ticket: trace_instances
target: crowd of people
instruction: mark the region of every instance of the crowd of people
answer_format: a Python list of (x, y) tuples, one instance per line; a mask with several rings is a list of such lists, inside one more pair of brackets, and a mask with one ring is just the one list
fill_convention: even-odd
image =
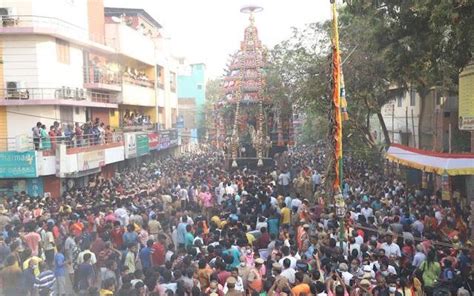
[(32, 128), (33, 138), (33, 143), (36, 150), (56, 150), (56, 143), (63, 143), (67, 145), (67, 147), (79, 147), (109, 143), (113, 141), (113, 130), (108, 124), (107, 126), (97, 118), (93, 121), (89, 121), (83, 124), (76, 122), (74, 125), (70, 124), (61, 124), (57, 121), (54, 121), (53, 125), (51, 125), (48, 132), (46, 125), (39, 122)]
[(4, 295), (99, 295), (222, 296), (226, 295), (367, 296), (473, 295), (473, 262), (474, 250), (466, 222), (468, 209), (442, 200), (437, 192), (407, 188), (398, 177), (384, 175), (380, 168), (349, 157), (345, 159), (346, 174), (343, 193), (347, 208), (345, 217), (338, 217), (329, 197), (325, 195), (323, 170), (326, 156), (317, 147), (301, 147), (280, 158), (277, 168), (258, 169), (242, 168), (231, 172), (224, 169), (222, 154), (211, 150), (202, 150), (176, 158), (169, 157), (117, 172), (113, 178), (107, 180), (99, 176), (92, 178), (85, 188), (70, 188), (58, 201), (49, 197), (39, 200), (31, 199), (23, 193), (7, 198), (0, 206), (0, 278)]
[(151, 125), (152, 124), (150, 116), (140, 113), (136, 111), (135, 113), (128, 113), (128, 112), (124, 114), (122, 122), (124, 127), (130, 127)]

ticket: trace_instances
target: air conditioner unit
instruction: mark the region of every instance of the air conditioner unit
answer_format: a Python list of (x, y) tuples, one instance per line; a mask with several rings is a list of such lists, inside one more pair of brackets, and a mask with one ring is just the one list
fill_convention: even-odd
[(74, 92), (71, 88), (63, 86), (62, 89), (61, 97), (65, 99), (75, 98), (74, 97)]
[(18, 81), (7, 81), (6, 84), (6, 98), (9, 99), (23, 99), (27, 98), (27, 93), (26, 89), (23, 88), (23, 83)]
[(77, 89), (77, 94), (76, 94), (78, 99), (81, 100), (86, 100), (86, 91), (83, 89)]
[(13, 7), (7, 8), (9, 7), (2, 7), (4, 8), (0, 8), (0, 14), (2, 22), (2, 24), (4, 27), (9, 26), (13, 26), (17, 24), (18, 22), (18, 18), (16, 10), (17, 9)]

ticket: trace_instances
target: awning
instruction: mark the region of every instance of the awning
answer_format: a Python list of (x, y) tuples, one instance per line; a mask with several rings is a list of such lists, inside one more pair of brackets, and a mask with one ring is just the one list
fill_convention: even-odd
[(471, 153), (467, 154), (460, 154), (440, 153), (418, 149), (397, 144), (392, 144), (386, 154), (386, 158), (390, 161), (399, 163), (406, 166), (421, 170), (425, 172), (435, 173), (441, 175), (445, 173), (452, 176), (459, 175), (474, 175), (474, 154)]

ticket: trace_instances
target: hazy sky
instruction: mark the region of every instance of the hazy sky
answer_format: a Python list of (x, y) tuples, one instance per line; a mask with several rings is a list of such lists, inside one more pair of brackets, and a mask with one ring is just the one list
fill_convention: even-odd
[(137, 8), (143, 8), (154, 17), (163, 26), (164, 34), (171, 38), (173, 52), (178, 56), (185, 56), (192, 62), (204, 62), (207, 66), (209, 78), (215, 77), (222, 74), (228, 59), (228, 55), (236, 51), (239, 47), (240, 42), (243, 38), (243, 32), (248, 23), (248, 15), (240, 13), (240, 8), (247, 4), (256, 4), (262, 6), (265, 10), (256, 15), (256, 24), (259, 30), (259, 34), (263, 44), (270, 48), (281, 41), (287, 39), (291, 33), (291, 27), (302, 27), (308, 23), (324, 20), (330, 18), (330, 7), (329, 0), (223, 0), (105, 0), (105, 6)]

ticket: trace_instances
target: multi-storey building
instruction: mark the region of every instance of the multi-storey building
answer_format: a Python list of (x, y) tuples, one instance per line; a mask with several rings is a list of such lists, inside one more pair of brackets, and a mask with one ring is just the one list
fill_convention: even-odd
[(204, 137), (204, 130), (201, 130), (198, 134), (198, 129), (204, 126), (206, 107), (206, 66), (202, 63), (189, 64), (184, 58), (180, 58), (180, 63), (178, 79), (180, 87), (178, 94), (178, 103), (180, 107), (180, 115), (185, 124), (183, 126), (186, 136), (183, 137), (190, 137), (184, 141), (186, 142), (197, 142), (198, 137)]
[[(177, 64), (163, 48), (165, 41), (160, 34), (161, 25), (143, 9), (104, 8), (102, 0), (75, 1), (71, 0), (26, 1), (0, 0), (0, 176), (1, 188), (8, 192), (32, 187), (43, 188), (37, 192), (48, 192), (57, 197), (67, 184), (86, 182), (87, 176), (99, 173), (110, 176), (122, 160), (133, 158), (176, 144), (177, 138), (174, 131), (164, 130), (172, 128), (177, 116)], [(32, 141), (32, 129), (39, 122), (44, 125), (47, 133), (51, 126), (62, 131), (61, 136), (52, 137), (43, 143), (43, 139)], [(110, 131), (104, 140), (90, 134), (91, 130), (86, 123), (101, 122), (104, 127), (110, 126)], [(75, 136), (75, 125), (83, 128), (83, 136)], [(157, 141), (161, 130), (163, 142)]]

